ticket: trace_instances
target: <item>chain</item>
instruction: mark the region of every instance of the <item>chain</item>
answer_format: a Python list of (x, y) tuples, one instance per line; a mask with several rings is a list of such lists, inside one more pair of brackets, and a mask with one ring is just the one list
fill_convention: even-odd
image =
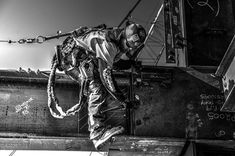
[(18, 41), (12, 40), (0, 40), (0, 42), (5, 42), (10, 44), (13, 43), (23, 44), (28, 43), (43, 43), (45, 41), (45, 37), (41, 36), (40, 36), (36, 38), (19, 39)]
[(73, 35), (74, 36), (78, 36), (80, 34), (86, 33), (91, 31), (94, 30), (101, 30), (106, 28), (106, 25), (104, 24), (100, 24), (102, 25), (99, 25), (95, 27), (91, 28), (83, 27), (79, 27), (79, 28), (72, 31), (65, 33), (60, 32), (62, 31), (57, 31), (57, 34), (56, 35), (48, 36), (38, 36), (35, 38), (26, 38), (26, 39), (24, 38), (17, 41), (13, 40), (0, 40), (0, 44), (1, 42), (14, 43), (23, 44), (27, 43), (31, 44), (29, 43), (38, 43), (40, 44), (46, 41), (53, 39), (58, 39), (62, 37)]
[(55, 39), (55, 38), (58, 39), (61, 37), (67, 36), (71, 35), (71, 32), (65, 33), (61, 33), (61, 31), (57, 31), (57, 34), (52, 36), (38, 36), (35, 38), (27, 38), (19, 39), (18, 41), (14, 40), (0, 40), (0, 42), (5, 42), (10, 44), (13, 43), (23, 44), (30, 43), (28, 44), (34, 43), (38, 43), (40, 44), (48, 40)]

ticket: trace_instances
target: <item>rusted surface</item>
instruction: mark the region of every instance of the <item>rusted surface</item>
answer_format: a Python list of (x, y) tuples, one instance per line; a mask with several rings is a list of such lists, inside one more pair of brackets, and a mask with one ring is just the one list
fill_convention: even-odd
[(92, 142), (89, 140), (88, 141), (88, 137), (70, 138), (54, 138), (49, 137), (45, 138), (1, 138), (0, 141), (0, 149), (9, 150), (67, 150), (86, 151), (94, 151), (95, 149), (93, 146)]
[[(24, 71), (0, 71), (0, 120), (0, 131), (5, 132), (40, 135), (51, 136), (78, 136), (78, 133), (87, 133), (87, 117), (88, 119), (87, 108), (85, 104), (84, 107), (77, 115), (69, 117), (62, 119), (56, 119), (52, 117), (49, 111), (47, 102), (48, 98), (47, 93), (47, 77), (40, 73), (36, 74), (35, 72), (28, 73)], [(55, 90), (61, 106), (64, 110), (66, 110), (74, 105), (78, 102), (79, 84), (78, 84), (71, 80), (64, 74), (58, 74), (56, 85)], [(125, 110), (117, 110), (119, 111), (108, 112), (107, 120), (105, 122), (106, 124), (121, 125), (126, 127), (126, 114)], [(129, 93), (127, 85), (129, 83), (128, 79), (125, 74), (119, 74), (118, 83), (122, 88), (127, 97)], [(109, 108), (114, 106), (119, 103), (113, 99), (109, 96), (107, 100), (107, 107)]]
[(163, 86), (161, 82), (143, 82), (141, 86), (136, 86), (134, 93), (139, 96), (140, 102), (139, 108), (135, 110), (135, 135), (140, 136), (165, 137), (212, 139), (235, 139), (234, 130), (235, 114), (222, 112), (220, 110), (224, 102), (224, 96), (220, 90), (180, 70), (174, 70), (173, 79), (171, 83)]
[[(0, 83), (0, 112), (1, 110), (0, 116), (1, 120), (0, 125), (0, 131), (3, 132), (31, 133), (43, 135), (60, 136), (71, 136), (78, 134), (78, 128), (77, 115), (63, 120), (54, 118), (50, 115), (47, 104), (47, 96), (46, 85), (41, 84), (36, 84), (12, 83)], [(62, 107), (65, 109), (67, 109), (72, 106), (78, 101), (77, 92), (77, 86), (65, 86), (57, 85), (56, 91)]]
[(185, 12), (187, 33), (187, 37), (188, 48), (187, 46), (188, 53), (189, 65), (214, 66), (218, 66), (220, 63), (232, 38), (233, 38), (235, 25), (233, 12), (234, 8), (232, 6), (233, 0), (213, 1), (214, 0), (204, 2), (200, 0), (195, 0), (193, 1), (185, 1)]
[[(162, 71), (153, 69), (149, 73), (146, 69), (143, 75), (134, 80), (134, 97), (141, 101), (134, 109), (134, 119), (133, 123), (135, 132), (134, 136), (161, 137), (182, 138), (227, 140), (235, 138), (234, 131), (235, 114), (220, 112), (220, 109), (224, 101), (224, 97), (220, 90), (190, 75), (186, 72), (175, 69)], [(47, 108), (47, 102), (46, 83), (21, 82), (15, 81), (9, 82), (5, 81), (1, 81), (0, 86), (0, 104), (1, 116), (0, 128), (1, 132), (10, 133), (30, 134), (35, 136), (42, 135), (46, 136), (75, 137), (79, 137), (81, 133), (88, 133), (87, 128), (87, 110), (85, 106), (77, 116), (66, 118), (62, 120), (52, 118)], [(78, 99), (77, 94), (79, 90), (79, 86), (74, 83), (59, 83), (56, 87), (56, 92), (60, 101), (61, 106), (65, 110), (76, 103)], [(107, 120), (105, 123), (113, 125), (122, 125), (128, 130), (127, 119), (125, 109), (107, 113)], [(108, 96), (107, 103), (109, 108), (119, 104)], [(130, 94), (128, 85), (126, 86), (121, 86), (126, 95)], [(141, 147), (146, 143), (142, 141), (137, 145)], [(124, 79), (127, 83), (129, 81)], [(14, 137), (18, 137), (16, 134)]]
[[(0, 82), (12, 82), (31, 83), (37, 83), (35, 84), (42, 83), (47, 83), (50, 72), (51, 71), (43, 71), (37, 70), (39, 71), (33, 71), (30, 69), (27, 70), (29, 71), (26, 71), (20, 68), (20, 70), (0, 70)], [(69, 76), (68, 76), (63, 73), (56, 73), (56, 83), (59, 84), (69, 85), (72, 84), (76, 84), (76, 82), (70, 79)], [(129, 85), (129, 79), (126, 77), (127, 73), (125, 72), (116, 72), (115, 75), (118, 79), (116, 79), (117, 83), (120, 85)]]
[[(185, 140), (176, 139), (162, 138), (158, 138), (136, 137), (116, 137), (116, 139), (114, 143), (109, 147), (109, 150), (124, 151), (134, 152), (138, 152), (144, 154), (153, 154), (161, 156), (168, 156), (179, 155), (180, 151), (181, 151), (184, 144)], [(126, 145), (124, 146), (123, 147), (123, 142)]]
[[(135, 153), (135, 155), (140, 154), (146, 154), (160, 156), (174, 156), (180, 154), (185, 144), (185, 139), (166, 138), (142, 137), (118, 136), (116, 136), (114, 142), (106, 144), (100, 151), (108, 151), (119, 154), (122, 153), (124, 154), (129, 153)], [(96, 151), (92, 143), (88, 138), (88, 136), (72, 137), (42, 137), (28, 136), (25, 138), (0, 138), (0, 150), (52, 150), (75, 151)], [(215, 146), (221, 149), (222, 148), (231, 149), (235, 149), (234, 141), (210, 140), (187, 140), (192, 141), (199, 145)]]
[[(34, 137), (29, 137), (27, 138), (0, 138), (0, 149), (13, 150), (13, 149), (22, 150), (66, 150), (87, 151), (96, 151), (92, 143), (88, 138), (88, 136), (72, 137)], [(127, 137), (129, 136), (116, 136), (114, 142), (108, 144), (100, 150), (103, 151), (111, 150), (122, 151), (143, 152), (148, 153), (157, 153), (163, 155), (170, 155), (179, 153), (184, 144), (184, 140), (175, 139), (155, 138)]]
[(196, 70), (192, 68), (185, 68), (187, 69), (182, 69), (191, 75), (210, 85), (214, 87), (222, 90), (221, 84), (221, 80), (220, 80), (212, 75), (211, 73), (203, 73)]

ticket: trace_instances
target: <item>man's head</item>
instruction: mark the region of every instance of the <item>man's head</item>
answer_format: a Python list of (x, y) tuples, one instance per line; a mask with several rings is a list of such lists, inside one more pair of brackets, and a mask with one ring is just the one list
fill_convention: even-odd
[(142, 44), (144, 43), (146, 36), (146, 32), (145, 30), (141, 25), (137, 24), (131, 24), (127, 26), (126, 27), (124, 30), (124, 38), (126, 39), (126, 43), (128, 47), (134, 49), (138, 47)]
[(146, 32), (144, 28), (141, 25), (133, 23), (128, 25), (123, 29), (121, 37), (119, 42), (122, 50), (122, 52), (126, 53), (132, 51), (133, 51), (138, 48), (138, 47), (144, 43), (146, 36)]

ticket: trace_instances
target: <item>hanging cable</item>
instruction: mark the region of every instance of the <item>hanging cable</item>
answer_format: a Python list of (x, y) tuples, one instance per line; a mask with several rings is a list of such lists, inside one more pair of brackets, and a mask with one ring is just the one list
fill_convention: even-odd
[[(157, 9), (154, 9), (151, 13), (149, 17), (148, 16), (147, 21), (150, 21), (151, 17), (152, 19), (155, 14), (156, 10)], [(158, 8), (156, 7), (159, 5), (158, 2), (157, 2), (154, 8)], [(152, 22), (148, 22), (150, 26), (152, 23)]]
[[(163, 4), (162, 4), (159, 10), (158, 11), (158, 12), (149, 30), (146, 38), (144, 42), (145, 46), (146, 44), (146, 43), (152, 34), (153, 33), (153, 29), (155, 28), (157, 22), (161, 12), (163, 9)], [(140, 52), (137, 56), (137, 60), (139, 58), (140, 54)], [(151, 50), (149, 46), (148, 48)], [(161, 55), (160, 53), (159, 55)], [(150, 57), (152, 57), (151, 55)]]
[(145, 44), (152, 32), (154, 27), (155, 27), (156, 23), (163, 8), (163, 4), (162, 4), (154, 20), (152, 25), (149, 30), (146, 38), (144, 42), (144, 44)]
[(163, 51), (165, 48), (165, 46), (163, 46), (160, 52), (155, 61), (155, 65), (156, 67), (162, 55)]

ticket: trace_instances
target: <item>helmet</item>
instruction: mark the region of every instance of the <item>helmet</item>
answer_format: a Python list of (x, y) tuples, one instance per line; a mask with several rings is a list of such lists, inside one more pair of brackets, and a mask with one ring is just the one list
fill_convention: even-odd
[(137, 24), (131, 24), (127, 26), (124, 30), (124, 36), (126, 40), (127, 46), (130, 48), (136, 48), (143, 43), (144, 43), (146, 36), (146, 32), (145, 30), (141, 25)]

